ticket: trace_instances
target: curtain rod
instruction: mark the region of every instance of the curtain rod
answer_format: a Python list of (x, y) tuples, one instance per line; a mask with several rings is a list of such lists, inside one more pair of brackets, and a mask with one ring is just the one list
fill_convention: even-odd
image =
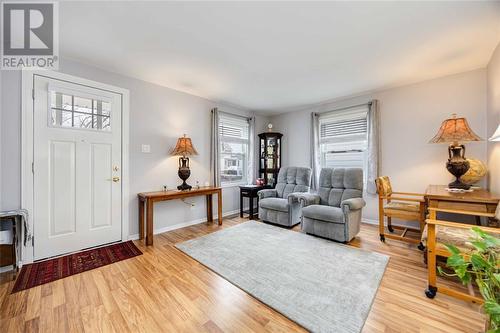
[(373, 104), (373, 101), (368, 101), (370, 102), (362, 103), (360, 104), (343, 107), (327, 111), (321, 112), (315, 112), (314, 115), (319, 116), (317, 115), (328, 113), (340, 111), (367, 105), (370, 106)]

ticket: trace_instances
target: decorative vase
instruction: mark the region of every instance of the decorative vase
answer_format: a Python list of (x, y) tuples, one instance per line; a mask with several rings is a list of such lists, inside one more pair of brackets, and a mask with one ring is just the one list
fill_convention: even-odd
[(464, 145), (450, 145), (448, 148), (449, 158), (446, 164), (446, 167), (449, 172), (456, 177), (456, 180), (448, 184), (449, 188), (468, 189), (471, 187), (463, 182), (459, 179), (463, 175), (469, 170), (470, 166), (469, 162), (465, 158), (465, 149)]
[(178, 190), (189, 190), (193, 187), (186, 183), (186, 181), (190, 176), (189, 162), (189, 158), (187, 157), (180, 157), (179, 160), (179, 164), (178, 175), (183, 182), (181, 185), (177, 186)]

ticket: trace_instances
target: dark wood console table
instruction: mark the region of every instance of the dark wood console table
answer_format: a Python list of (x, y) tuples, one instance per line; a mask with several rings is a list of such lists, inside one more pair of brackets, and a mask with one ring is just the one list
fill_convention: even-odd
[[(144, 235), (146, 231), (146, 245), (153, 245), (153, 204), (156, 202), (171, 200), (197, 196), (206, 196), (207, 222), (213, 222), (212, 199), (213, 194), (217, 194), (218, 198), (218, 224), (222, 226), (222, 191), (220, 187), (199, 187), (201, 188), (184, 191), (175, 190), (169, 191), (162, 191), (138, 193), (139, 205), (139, 236), (140, 240), (144, 239)], [(144, 224), (145, 220), (144, 218), (145, 208), (146, 210), (146, 229)]]

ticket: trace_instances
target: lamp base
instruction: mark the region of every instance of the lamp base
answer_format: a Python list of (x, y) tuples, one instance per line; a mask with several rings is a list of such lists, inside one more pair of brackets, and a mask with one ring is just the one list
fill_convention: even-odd
[(181, 185), (177, 186), (177, 189), (183, 191), (187, 190), (191, 190), (192, 188), (192, 186), (188, 184), (184, 181)]
[(471, 186), (466, 184), (462, 182), (457, 178), (456, 180), (448, 184), (448, 187), (451, 188), (460, 189), (469, 190)]
[(464, 183), (459, 178), (466, 173), (470, 167), (469, 161), (466, 160), (465, 156), (465, 146), (454, 143), (448, 147), (449, 158), (446, 164), (446, 167), (449, 172), (456, 177), (456, 180), (448, 184), (449, 188), (462, 189), (468, 190), (471, 186)]
[(185, 190), (189, 190), (193, 187), (189, 185), (186, 182), (190, 175), (189, 162), (189, 158), (183, 156), (179, 158), (179, 165), (178, 174), (179, 178), (184, 182), (181, 185), (177, 186), (178, 190), (184, 191)]

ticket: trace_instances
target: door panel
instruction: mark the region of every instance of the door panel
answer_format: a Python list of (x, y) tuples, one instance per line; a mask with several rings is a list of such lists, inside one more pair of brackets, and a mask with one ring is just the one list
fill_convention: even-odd
[(110, 144), (91, 144), (91, 169), (92, 173), (91, 177), (92, 181), (91, 183), (92, 209), (92, 219), (91, 228), (95, 229), (104, 226), (108, 226), (112, 224), (112, 186), (113, 182), (108, 180), (112, 179), (112, 149)]
[(121, 194), (122, 190), (121, 183), (121, 114), (122, 110), (121, 95), (99, 89), (35, 75), (34, 86), (35, 95), (33, 120), (34, 128), (34, 255), (37, 260), (121, 240)]
[(49, 186), (50, 188), (50, 222), (51, 226), (49, 236), (50, 237), (65, 235), (76, 232), (75, 197), (76, 197), (75, 184), (75, 143), (67, 141), (51, 141), (50, 146), (49, 166), (50, 174)]

